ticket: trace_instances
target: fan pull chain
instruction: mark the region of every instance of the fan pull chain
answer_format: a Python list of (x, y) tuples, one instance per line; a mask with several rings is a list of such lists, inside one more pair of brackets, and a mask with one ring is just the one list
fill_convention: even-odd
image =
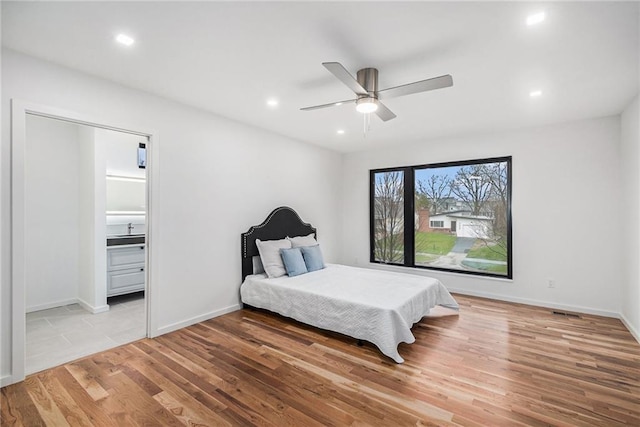
[(364, 119), (363, 124), (364, 124), (363, 129), (363, 138), (366, 138), (367, 133), (370, 129), (370, 118), (371, 114), (369, 113), (365, 113), (367, 114), (363, 114)]

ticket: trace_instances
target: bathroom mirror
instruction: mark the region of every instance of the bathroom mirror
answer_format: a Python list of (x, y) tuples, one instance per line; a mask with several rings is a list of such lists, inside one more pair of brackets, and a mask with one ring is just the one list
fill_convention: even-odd
[(107, 214), (144, 214), (145, 210), (145, 195), (146, 183), (144, 178), (139, 178), (109, 175), (106, 176), (106, 206)]

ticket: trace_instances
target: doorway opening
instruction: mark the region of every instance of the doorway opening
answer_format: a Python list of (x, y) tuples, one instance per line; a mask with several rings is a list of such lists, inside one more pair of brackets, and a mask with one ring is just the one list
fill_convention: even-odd
[(26, 375), (148, 336), (154, 336), (151, 283), (152, 198), (151, 191), (154, 141), (152, 133), (103, 124), (80, 115), (48, 107), (12, 100), (12, 354), (10, 383), (21, 381)]
[(138, 166), (138, 148), (148, 142), (146, 137), (51, 118), (28, 114), (26, 120), (25, 170), (25, 246), (26, 322), (26, 375), (135, 340), (146, 337), (145, 288), (146, 169)]

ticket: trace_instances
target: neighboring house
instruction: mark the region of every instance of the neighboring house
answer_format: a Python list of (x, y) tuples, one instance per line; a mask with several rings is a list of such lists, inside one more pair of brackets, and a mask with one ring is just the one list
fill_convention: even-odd
[(464, 202), (453, 197), (448, 197), (439, 201), (437, 208), (437, 212), (455, 212), (460, 211), (464, 209), (469, 209), (468, 205)]
[(430, 216), (427, 209), (423, 209), (418, 212), (419, 221), (418, 222), (419, 226), (418, 230), (425, 232), (442, 232), (456, 234), (457, 237), (469, 237), (474, 238), (489, 239), (492, 218), (485, 216), (477, 216), (471, 215), (471, 212), (467, 210), (449, 212), (445, 212)]

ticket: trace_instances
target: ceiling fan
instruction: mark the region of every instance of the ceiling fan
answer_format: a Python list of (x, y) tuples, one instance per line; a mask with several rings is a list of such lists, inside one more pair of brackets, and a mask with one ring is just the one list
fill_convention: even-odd
[(358, 98), (303, 108), (300, 110), (307, 111), (336, 106), (355, 101), (357, 111), (364, 113), (374, 113), (385, 122), (397, 116), (383, 104), (380, 100), (448, 87), (453, 86), (453, 80), (450, 74), (380, 90), (378, 90), (378, 70), (374, 68), (364, 68), (359, 70), (355, 79), (339, 62), (326, 62), (321, 64), (354, 92)]

